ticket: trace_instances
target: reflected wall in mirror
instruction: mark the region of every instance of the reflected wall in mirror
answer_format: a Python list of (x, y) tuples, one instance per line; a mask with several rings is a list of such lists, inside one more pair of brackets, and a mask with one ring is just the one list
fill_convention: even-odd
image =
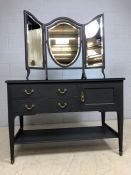
[(28, 15), (26, 17), (26, 33), (27, 31), (26, 35), (27, 39), (26, 37), (27, 51), (27, 61), (28, 67), (33, 68), (43, 68), (43, 41), (42, 36), (43, 38), (42, 33), (42, 24), (40, 24), (36, 19), (35, 20), (32, 16)]
[(48, 39), (49, 51), (53, 59), (58, 65), (62, 67), (66, 67), (69, 66), (75, 62), (79, 54), (80, 50), (80, 29), (73, 25), (67, 22), (60, 22), (58, 23), (52, 27), (48, 29)]
[(86, 43), (86, 67), (102, 67), (104, 62), (104, 35), (103, 26), (104, 28), (103, 23), (103, 15), (101, 15), (97, 17), (87, 24), (85, 26)]

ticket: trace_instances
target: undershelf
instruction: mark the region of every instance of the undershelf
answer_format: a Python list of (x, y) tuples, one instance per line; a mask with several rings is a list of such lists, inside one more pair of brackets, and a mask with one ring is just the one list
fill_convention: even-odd
[(97, 126), (93, 127), (87, 127), (69, 128), (49, 129), (29, 130), (20, 131), (19, 134), (16, 135), (15, 140), (15, 144), (23, 144), (34, 143), (51, 142), (71, 141), (88, 140), (98, 139), (111, 138), (118, 138), (118, 134), (114, 132), (109, 128), (105, 126)]

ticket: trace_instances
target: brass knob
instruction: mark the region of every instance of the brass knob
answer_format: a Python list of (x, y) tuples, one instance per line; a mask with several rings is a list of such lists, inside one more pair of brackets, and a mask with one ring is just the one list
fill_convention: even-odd
[(62, 109), (64, 109), (67, 105), (67, 103), (65, 101), (62, 105), (59, 101), (58, 104), (58, 106)]
[(28, 104), (25, 104), (25, 108), (29, 111), (31, 111), (35, 106), (33, 103), (30, 107)]
[(81, 93), (81, 102), (84, 103), (85, 101), (84, 93), (82, 91)]
[(58, 89), (58, 92), (62, 95), (66, 93), (67, 91), (67, 89), (66, 88), (62, 89), (64, 90)]
[(24, 91), (26, 95), (32, 95), (34, 93), (34, 89), (29, 90), (25, 89)]

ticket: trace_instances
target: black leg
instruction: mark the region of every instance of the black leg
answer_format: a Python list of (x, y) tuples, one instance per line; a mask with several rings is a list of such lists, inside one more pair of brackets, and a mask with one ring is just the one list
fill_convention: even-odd
[(23, 130), (23, 116), (19, 116), (20, 124), (20, 128), (22, 132)]
[(101, 112), (101, 116), (102, 126), (104, 126), (105, 122), (105, 112)]
[(103, 67), (102, 70), (103, 78), (105, 78), (105, 74), (104, 69)]
[(118, 112), (117, 113), (118, 126), (119, 140), (119, 155), (122, 156), (123, 152), (123, 110), (122, 110)]
[(27, 74), (26, 79), (29, 80), (30, 70), (31, 69), (27, 69)]
[(9, 132), (10, 146), (10, 152), (11, 164), (15, 163), (14, 162), (14, 116), (10, 115), (8, 115), (9, 128)]

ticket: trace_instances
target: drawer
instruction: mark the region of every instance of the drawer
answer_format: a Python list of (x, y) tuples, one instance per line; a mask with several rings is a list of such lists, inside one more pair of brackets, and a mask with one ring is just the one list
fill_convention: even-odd
[(12, 104), (13, 104), (12, 109), (13, 112), (18, 113), (26, 114), (28, 115), (40, 113), (48, 113), (65, 112), (71, 112), (80, 111), (78, 110), (80, 103), (80, 102), (79, 98), (74, 98), (68, 99), (64, 98), (66, 99), (53, 99), (45, 100), (41, 99), (35, 100), (14, 100)]
[(28, 84), (24, 85), (12, 85), (10, 88), (10, 93), (13, 99), (14, 98), (25, 98), (25, 97), (29, 98), (34, 97), (32, 98), (45, 97), (51, 98), (60, 97), (66, 97), (70, 96), (71, 97), (78, 96), (79, 94), (77, 87), (78, 86), (73, 85), (63, 84), (36, 84), (31, 84), (27, 85)]

